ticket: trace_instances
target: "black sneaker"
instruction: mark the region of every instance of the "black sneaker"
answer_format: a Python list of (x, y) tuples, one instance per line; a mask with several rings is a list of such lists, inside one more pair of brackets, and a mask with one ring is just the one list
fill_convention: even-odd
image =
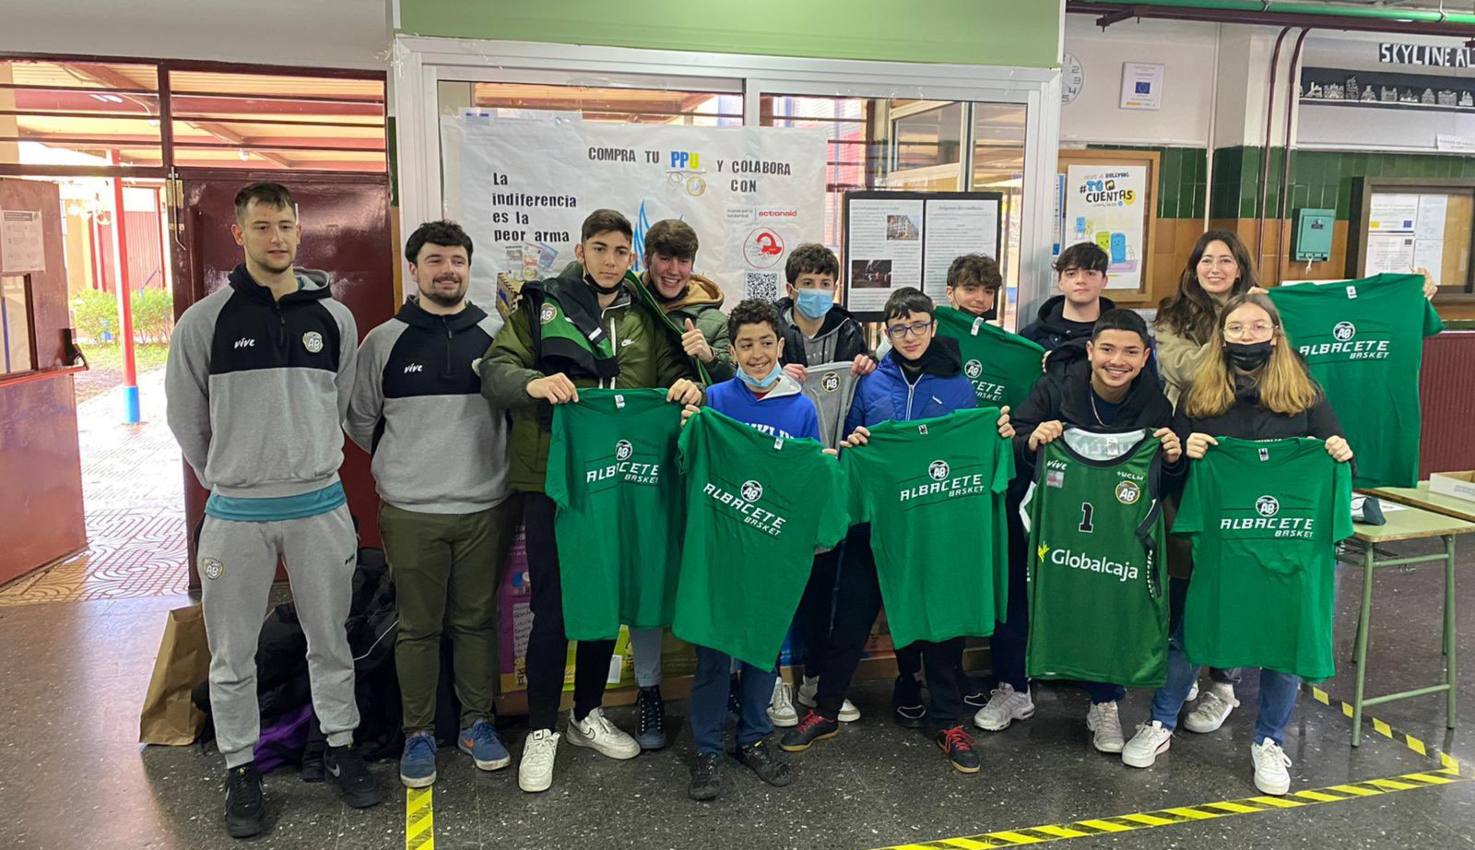
[(806, 713), (797, 726), (785, 733), (780, 742), (781, 749), (787, 752), (804, 752), (816, 741), (832, 738), (838, 734), (840, 726), (838, 719), (827, 718), (812, 709)]
[(926, 726), (927, 709), (922, 699), (921, 685), (916, 679), (908, 676), (898, 676), (894, 685), (892, 700), (894, 722), (905, 728), (916, 729)]
[(637, 703), (639, 717), (637, 734), (635, 738), (642, 750), (656, 750), (664, 748), (667, 744), (667, 737), (664, 726), (665, 722), (665, 706), (658, 686), (639, 688)]
[(952, 767), (960, 773), (973, 774), (981, 771), (981, 761), (974, 747), (972, 737), (960, 725), (939, 731), (933, 739), (944, 752)]
[(720, 770), (722, 755), (713, 753), (698, 753), (691, 771), (691, 778), (688, 791), (691, 799), (699, 801), (706, 801), (714, 799), (720, 795), (722, 786)]
[(245, 838), (259, 834), (263, 830), (264, 809), (261, 777), (253, 762), (228, 770), (226, 784), (225, 817), (228, 834), (235, 838)]
[(753, 743), (739, 747), (734, 756), (739, 762), (749, 767), (768, 785), (783, 787), (792, 782), (791, 766), (787, 760), (771, 746), (767, 737)]
[(328, 781), (337, 785), (346, 803), (353, 808), (366, 808), (380, 803), (380, 794), (374, 779), (359, 753), (350, 747), (338, 747), (329, 746), (323, 761)]

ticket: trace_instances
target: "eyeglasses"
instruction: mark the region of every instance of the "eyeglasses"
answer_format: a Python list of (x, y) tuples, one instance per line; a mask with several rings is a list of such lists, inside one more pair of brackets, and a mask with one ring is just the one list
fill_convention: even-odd
[(934, 325), (934, 321), (927, 321), (885, 327), (885, 332), (888, 337), (894, 340), (914, 336), (922, 336)]
[(1247, 324), (1235, 322), (1226, 324), (1224, 328), (1224, 335), (1233, 337), (1242, 338), (1248, 335), (1260, 336), (1270, 334), (1276, 326), (1272, 323), (1261, 321)]

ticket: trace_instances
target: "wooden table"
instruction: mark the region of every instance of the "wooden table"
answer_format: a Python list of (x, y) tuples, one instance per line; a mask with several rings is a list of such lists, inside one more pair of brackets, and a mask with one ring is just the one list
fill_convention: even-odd
[(1470, 522), (1475, 522), (1475, 502), (1430, 491), (1429, 481), (1419, 481), (1416, 486), (1411, 488), (1400, 488), (1392, 487), (1371, 489), (1364, 492), (1384, 500), (1419, 508)]
[[(1409, 505), (1406, 509), (1386, 513), (1387, 524), (1380, 526), (1354, 524), (1353, 547), (1360, 550), (1361, 559), (1347, 559), (1348, 565), (1363, 568), (1363, 588), (1355, 648), (1356, 678), (1354, 687), (1352, 745), (1360, 746), (1362, 716), (1365, 707), (1437, 693), (1446, 694), (1447, 727), (1453, 729), (1456, 724), (1456, 626), (1454, 578), (1455, 536), (1475, 532), (1475, 522), (1442, 513), (1434, 503), (1420, 500), (1444, 498), (1438, 495), (1420, 494), (1416, 487), (1369, 491), (1381, 498)], [(1444, 677), (1440, 684), (1372, 697), (1365, 696), (1367, 650), (1374, 577), (1376, 569), (1417, 565), (1442, 561), (1445, 569), (1443, 623)], [(1383, 543), (1442, 538), (1444, 551), (1436, 554), (1407, 557), (1379, 558), (1375, 547)]]

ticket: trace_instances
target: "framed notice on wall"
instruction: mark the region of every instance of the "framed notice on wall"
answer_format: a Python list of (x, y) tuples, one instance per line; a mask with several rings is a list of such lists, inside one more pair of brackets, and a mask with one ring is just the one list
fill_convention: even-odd
[(865, 321), (877, 320), (886, 301), (894, 290), (908, 286), (918, 287), (938, 302), (946, 301), (946, 273), (953, 260), (965, 254), (980, 253), (997, 259), (1001, 238), (1001, 192), (887, 192), (846, 192), (843, 209), (845, 240), (842, 274), (846, 307)]
[(1109, 261), (1107, 286), (1113, 299), (1126, 303), (1151, 300), (1149, 289), (1152, 252), (1151, 238), (1156, 222), (1156, 189), (1160, 153), (1153, 151), (1083, 151), (1060, 151), (1058, 168), (1063, 179), (1062, 197), (1057, 210), (1061, 249), (1080, 242), (1093, 242), (1108, 254)]
[(1347, 276), (1360, 277), (1384, 273), (1404, 273), (1427, 268), (1444, 295), (1475, 294), (1475, 180), (1446, 178), (1362, 178), (1354, 182), (1349, 227)]

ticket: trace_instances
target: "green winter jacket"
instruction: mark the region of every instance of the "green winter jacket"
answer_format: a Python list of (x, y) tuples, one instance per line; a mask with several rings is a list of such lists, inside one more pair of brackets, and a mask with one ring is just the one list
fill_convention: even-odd
[[(527, 383), (544, 376), (536, 349), (531, 325), (541, 313), (543, 300), (538, 294), (525, 292), (477, 366), (481, 381), (481, 391), (494, 407), (510, 411), (511, 429), (508, 441), (509, 487), (522, 492), (543, 492), (552, 416), (552, 405), (527, 396)], [(620, 371), (612, 381), (601, 381), (593, 375), (569, 375), (577, 387), (666, 388), (680, 378), (697, 378), (691, 359), (687, 358), (663, 317), (651, 306), (650, 294), (641, 292), (642, 283), (631, 273), (627, 273), (622, 294), (601, 314), (601, 324), (607, 329)], [(558, 280), (558, 285), (585, 285), (581, 269), (566, 268)]]
[[(690, 280), (686, 294), (672, 302), (661, 302), (661, 306), (678, 331), (685, 331), (685, 319), (691, 319), (715, 354), (714, 361), (705, 365), (713, 384), (731, 378), (735, 375), (727, 315), (720, 310), (725, 296), (717, 283), (703, 276), (693, 274)], [(641, 275), (649, 290), (655, 295), (655, 288), (650, 284), (648, 272)]]

